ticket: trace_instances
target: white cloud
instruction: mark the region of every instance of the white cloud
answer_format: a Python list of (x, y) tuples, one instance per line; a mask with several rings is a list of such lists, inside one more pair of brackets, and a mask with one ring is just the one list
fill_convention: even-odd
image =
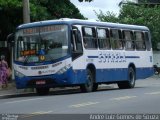
[(119, 4), (121, 0), (109, 0), (111, 1), (107, 0), (94, 0), (91, 2), (80, 2), (77, 0), (70, 0), (80, 11), (82, 15), (83, 15), (87, 18), (92, 19), (97, 19), (97, 15), (96, 17), (94, 10), (99, 13), (99, 10), (101, 10), (105, 13), (108, 11), (113, 12), (117, 14), (119, 13), (119, 9), (118, 4)]

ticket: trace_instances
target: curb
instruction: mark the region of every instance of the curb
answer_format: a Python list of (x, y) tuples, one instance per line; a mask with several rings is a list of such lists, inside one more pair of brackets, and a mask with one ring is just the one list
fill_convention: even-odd
[(9, 98), (22, 97), (31, 96), (35, 96), (37, 94), (35, 93), (32, 92), (28, 93), (17, 93), (13, 94), (15, 93), (11, 94), (6, 94), (0, 95), (0, 99)]

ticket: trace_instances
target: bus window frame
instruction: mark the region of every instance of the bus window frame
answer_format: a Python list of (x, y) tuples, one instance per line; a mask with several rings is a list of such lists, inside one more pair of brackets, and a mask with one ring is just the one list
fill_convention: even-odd
[[(110, 39), (111, 49), (114, 50), (123, 50), (124, 48), (123, 42), (123, 38), (122, 29), (115, 28), (111, 28), (109, 29), (110, 33)], [(118, 34), (118, 39), (114, 39), (114, 41), (112, 41), (113, 39), (112, 34), (113, 36), (112, 30), (117, 30)], [(113, 43), (111, 42), (116, 42), (115, 41), (119, 43), (121, 43), (120, 47), (116, 47), (114, 49), (112, 45)], [(120, 35), (119, 33), (120, 31)], [(114, 43), (114, 44), (115, 44), (116, 43)]]
[[(151, 41), (149, 35), (150, 37), (149, 32), (150, 31), (142, 31), (144, 32), (145, 40), (146, 49), (147, 51), (151, 51), (152, 46)], [(146, 35), (147, 35), (147, 36), (146, 37)]]
[[(97, 33), (96, 35), (97, 30), (96, 32), (96, 27), (94, 26), (82, 26), (81, 29), (82, 31), (82, 35), (83, 47), (88, 50), (97, 50), (98, 48)], [(95, 47), (93, 48), (85, 46), (86, 45), (84, 44), (89, 45), (85, 43), (85, 38), (92, 39), (92, 41), (96, 42), (95, 43)], [(85, 28), (91, 28), (92, 30), (92, 35), (94, 36), (90, 37), (86, 37), (85, 34)], [(92, 42), (92, 44), (93, 44), (93, 43)]]
[[(111, 48), (110, 34), (110, 29), (106, 27), (96, 27), (97, 39), (98, 44), (98, 48), (101, 50), (110, 50)], [(99, 38), (98, 33), (98, 29), (104, 29), (105, 30), (106, 38)], [(102, 41), (107, 40), (108, 44), (109, 44), (108, 47), (100, 47), (100, 39), (104, 40)], [(108, 32), (108, 33), (107, 34), (107, 32)]]
[[(124, 47), (126, 51), (135, 51), (136, 50), (135, 43), (135, 39), (134, 30), (127, 29), (123, 29), (122, 31), (124, 43)], [(130, 35), (130, 38), (132, 39), (128, 40), (126, 40), (125, 37), (125, 31), (128, 32), (130, 32), (131, 37)], [(126, 42), (129, 42), (130, 41), (132, 44), (131, 43), (132, 47), (130, 48), (126, 47)]]
[[(135, 47), (136, 51), (146, 51), (146, 44), (145, 39), (144, 31), (136, 30), (134, 30), (134, 35), (135, 43)], [(144, 41), (137, 40), (136, 37), (136, 33), (140, 33), (144, 35), (142, 37), (144, 38), (142, 40)], [(143, 46), (144, 44), (145, 46), (144, 45), (145, 48), (141, 48), (143, 47), (137, 49), (137, 41), (138, 43), (143, 42)]]
[[(72, 60), (74, 60), (80, 56), (84, 55), (83, 54), (83, 51), (82, 38), (80, 30), (78, 29), (79, 28), (73, 25), (71, 28), (71, 48)], [(78, 49), (78, 42), (80, 44), (81, 50)]]

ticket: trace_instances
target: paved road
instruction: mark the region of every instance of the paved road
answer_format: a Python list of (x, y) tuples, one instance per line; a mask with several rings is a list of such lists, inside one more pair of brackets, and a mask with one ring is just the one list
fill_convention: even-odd
[(28, 113), (34, 115), (44, 114), (48, 113), (48, 114), (52, 113), (57, 114), (55, 113), (62, 114), (70, 114), (74, 113), (83, 114), (89, 113), (87, 114), (96, 113), (129, 113), (127, 114), (134, 113), (160, 113), (160, 78), (154, 76), (154, 77), (149, 78), (144, 80), (137, 80), (136, 83), (136, 87), (133, 89), (118, 89), (117, 85), (108, 85), (112, 87), (101, 86), (101, 90), (100, 88), (97, 92), (87, 93), (80, 93), (78, 89), (62, 91), (57, 91), (57, 93), (51, 93), (50, 95), (46, 96), (29, 96), (10, 98), (0, 99), (0, 113), (9, 113), (24, 114)]

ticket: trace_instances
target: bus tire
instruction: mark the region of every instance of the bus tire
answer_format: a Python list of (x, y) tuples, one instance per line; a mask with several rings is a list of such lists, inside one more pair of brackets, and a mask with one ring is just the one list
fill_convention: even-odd
[(98, 87), (98, 83), (94, 83), (93, 86), (93, 91), (97, 91)]
[(136, 77), (135, 74), (135, 69), (134, 71), (133, 67), (129, 67), (128, 72), (128, 81), (119, 82), (118, 85), (119, 88), (121, 89), (134, 88), (135, 84)]
[(87, 69), (87, 78), (86, 76), (87, 80), (86, 78), (86, 83), (81, 85), (80, 86), (81, 91), (84, 92), (92, 92), (93, 90), (94, 82), (94, 78), (92, 73), (90, 69)]
[(49, 92), (49, 88), (36, 88), (36, 91), (38, 95), (47, 95)]

